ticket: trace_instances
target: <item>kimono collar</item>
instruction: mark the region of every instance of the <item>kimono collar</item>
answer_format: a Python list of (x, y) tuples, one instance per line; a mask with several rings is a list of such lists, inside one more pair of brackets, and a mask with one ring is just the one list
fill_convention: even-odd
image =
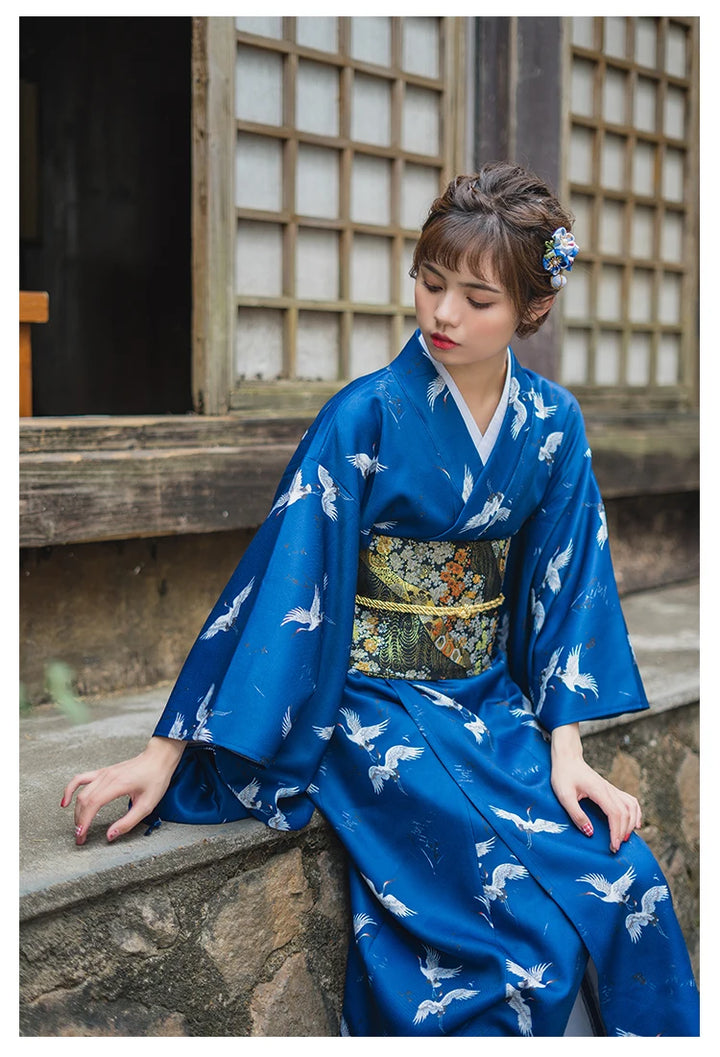
[(417, 337), (423, 351), (447, 386), (462, 417), (471, 439), (482, 462), (486, 463), (492, 451), (500, 431), (508, 407), (510, 384), (513, 364), (511, 350), (507, 348), (507, 362), (504, 385), (498, 404), (486, 431), (482, 433), (464, 398), (451, 374), (444, 365), (435, 359), (429, 350), (422, 333), (418, 330)]

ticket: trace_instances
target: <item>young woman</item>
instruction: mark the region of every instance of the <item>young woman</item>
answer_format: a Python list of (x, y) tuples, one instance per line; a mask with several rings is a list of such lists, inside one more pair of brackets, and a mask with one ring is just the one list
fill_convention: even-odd
[(569, 1030), (612, 1035), (697, 1035), (696, 987), (666, 880), (640, 836), (641, 807), (584, 763), (578, 723), (647, 708), (619, 602), (607, 542), (606, 522), (578, 404), (562, 387), (522, 367), (508, 346), (513, 336), (531, 334), (544, 321), (577, 253), (569, 216), (543, 182), (521, 168), (498, 162), (455, 180), (432, 206), (415, 251), (417, 330), (391, 365), (350, 384), (324, 407), (290, 462), (269, 513), (194, 644), (149, 745), (138, 759), (74, 777), (64, 792), (63, 805), (75, 800), (76, 840), (81, 845), (100, 805), (127, 793), (133, 805), (107, 832), (111, 840), (147, 817), (208, 824), (251, 815), (280, 830), (303, 827), (317, 806), (347, 848), (353, 918), (342, 1032), (349, 1035), (559, 1036), (580, 1008), (578, 996), (589, 966), (596, 981), (594, 1027)]

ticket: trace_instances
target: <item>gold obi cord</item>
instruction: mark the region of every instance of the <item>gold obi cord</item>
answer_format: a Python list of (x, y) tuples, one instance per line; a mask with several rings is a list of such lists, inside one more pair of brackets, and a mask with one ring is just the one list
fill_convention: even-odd
[(367, 548), (360, 553), (350, 667), (375, 677), (429, 680), (464, 678), (484, 671), (491, 664), (499, 610), (503, 602), (502, 585), (510, 540), (420, 541), (373, 534)]

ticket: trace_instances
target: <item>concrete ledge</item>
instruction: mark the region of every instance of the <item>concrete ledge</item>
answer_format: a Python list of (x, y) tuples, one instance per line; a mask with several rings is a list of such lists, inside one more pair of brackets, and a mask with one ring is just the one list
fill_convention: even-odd
[[(251, 819), (219, 826), (184, 826), (166, 823), (146, 838), (140, 829), (109, 846), (103, 832), (124, 808), (120, 801), (104, 808), (97, 817), (85, 847), (74, 846), (71, 810), (58, 807), (63, 788), (73, 774), (131, 757), (143, 749), (170, 690), (169, 684), (134, 694), (115, 696), (91, 703), (92, 719), (89, 723), (73, 725), (51, 705), (38, 708), (20, 722), (20, 871), (21, 919), (61, 907), (81, 895), (94, 896), (124, 884), (159, 878), (213, 858), (220, 859), (261, 845), (270, 849), (287, 838)], [(622, 603), (652, 708), (650, 712), (582, 724), (585, 735), (643, 721), (647, 717), (699, 700), (699, 639), (698, 584), (692, 582), (626, 597)]]

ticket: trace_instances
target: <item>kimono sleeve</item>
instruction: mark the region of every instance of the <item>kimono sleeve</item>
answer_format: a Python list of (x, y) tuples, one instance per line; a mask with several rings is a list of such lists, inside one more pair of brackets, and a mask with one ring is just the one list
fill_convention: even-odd
[(512, 542), (508, 566), (510, 610), (508, 657), (512, 674), (531, 701), (540, 723), (548, 730), (561, 725), (646, 709), (648, 705), (623, 615), (610, 554), (605, 511), (593, 470), (581, 413), (576, 401), (567, 394), (570, 402), (562, 430), (562, 440), (541, 502)]
[[(352, 628), (359, 542), (359, 495), (350, 489), (357, 486), (341, 463), (338, 445), (320, 443), (316, 435), (300, 447), (282, 479), (272, 509), (221, 594), (190, 651), (154, 733), (189, 742), (157, 815), (161, 818), (191, 822), (220, 822), (250, 814), (278, 828), (298, 828), (308, 820), (313, 807), (299, 805), (325, 750), (334, 723), (347, 670)], [(290, 824), (276, 802), (281, 795), (297, 807), (298, 825)], [(348, 476), (350, 487), (343, 483), (340, 475)]]

